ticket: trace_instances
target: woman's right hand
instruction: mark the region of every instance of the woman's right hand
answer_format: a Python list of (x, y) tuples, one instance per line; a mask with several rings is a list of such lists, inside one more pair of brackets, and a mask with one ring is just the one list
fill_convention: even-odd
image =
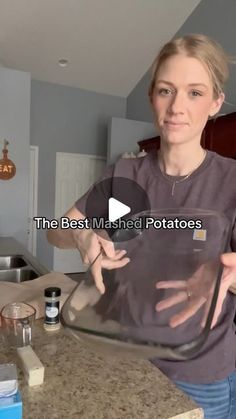
[[(47, 231), (47, 236), (49, 243), (62, 249), (69, 249), (78, 248), (84, 262), (89, 265), (93, 264), (91, 267), (91, 271), (94, 278), (97, 289), (103, 294), (105, 291), (102, 275), (102, 268), (107, 269), (114, 269), (123, 267), (129, 262), (129, 258), (125, 256), (126, 251), (120, 250), (115, 251), (113, 243), (107, 235), (107, 240), (102, 237), (106, 237), (104, 230), (102, 236), (98, 235), (91, 229), (51, 229)], [(82, 220), (86, 217), (74, 206), (63, 216), (68, 218), (71, 220)]]
[[(98, 235), (91, 229), (86, 229), (78, 231), (75, 230), (73, 233), (73, 237), (77, 247), (80, 253), (84, 263), (91, 265), (91, 272), (94, 278), (95, 283), (97, 288), (101, 294), (104, 294), (105, 290), (102, 274), (102, 268), (110, 270), (120, 268), (124, 266), (129, 263), (130, 259), (125, 256), (126, 252), (125, 250), (115, 250), (113, 242), (109, 238), (105, 239)], [(103, 230), (103, 237), (105, 232)]]

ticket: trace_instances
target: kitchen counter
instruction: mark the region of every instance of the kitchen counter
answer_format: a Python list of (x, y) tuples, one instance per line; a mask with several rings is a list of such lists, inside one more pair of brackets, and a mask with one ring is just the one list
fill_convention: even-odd
[[(74, 336), (71, 331), (62, 327), (58, 332), (46, 332), (43, 328), (42, 320), (37, 320), (34, 327), (33, 336), (33, 348), (45, 367), (45, 380), (41, 386), (33, 387), (28, 387), (25, 381), (18, 358), (15, 352), (5, 347), (0, 338), (0, 363), (13, 362), (17, 364), (18, 370), (19, 386), (23, 402), (23, 419), (141, 419), (192, 419), (203, 418), (202, 410), (180, 390), (164, 375), (148, 361), (135, 356), (133, 352), (123, 352), (113, 344), (112, 350), (106, 342), (95, 339), (85, 339), (85, 335)], [(21, 244), (11, 237), (0, 237), (0, 255), (22, 254), (41, 275), (49, 273)]]
[(35, 387), (27, 387), (18, 359), (15, 354), (0, 344), (0, 363), (9, 362), (15, 362), (18, 367), (19, 386), (23, 402), (23, 419), (137, 419), (191, 419), (203, 418), (202, 410), (184, 394), (165, 376), (148, 361), (129, 355), (122, 354), (117, 351), (109, 351), (104, 343), (95, 340), (88, 341), (78, 338), (74, 338), (69, 330), (62, 328), (56, 332), (46, 332), (43, 328), (42, 320), (37, 320), (34, 328), (33, 347), (45, 367), (45, 379), (42, 385)]

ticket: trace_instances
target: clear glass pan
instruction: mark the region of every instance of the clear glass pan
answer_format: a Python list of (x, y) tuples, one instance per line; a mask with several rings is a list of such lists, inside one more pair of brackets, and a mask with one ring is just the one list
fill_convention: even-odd
[[(102, 273), (106, 290), (102, 296), (95, 286), (90, 266), (83, 281), (76, 287), (63, 306), (62, 315), (62, 323), (71, 329), (121, 343), (123, 347), (132, 345), (134, 349), (140, 350), (143, 355), (148, 357), (153, 356), (171, 359), (186, 359), (194, 356), (207, 339), (215, 309), (223, 267), (220, 261), (220, 255), (229, 249), (230, 221), (222, 214), (216, 212), (198, 209), (184, 209), (183, 208), (144, 212), (131, 217), (137, 221), (134, 228), (118, 229), (113, 233), (112, 240), (116, 250), (124, 249), (131, 261), (124, 267), (112, 270), (103, 270)], [(198, 226), (197, 222), (201, 223), (201, 228), (192, 228)]]

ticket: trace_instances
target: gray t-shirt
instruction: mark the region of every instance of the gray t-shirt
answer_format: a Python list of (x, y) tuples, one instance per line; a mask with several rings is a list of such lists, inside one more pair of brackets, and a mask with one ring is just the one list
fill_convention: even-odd
[[(174, 179), (179, 181), (182, 177), (167, 176), (163, 177), (157, 162), (157, 157), (155, 152), (150, 153), (144, 157), (135, 159), (121, 159), (113, 166), (108, 167), (104, 176), (124, 177), (134, 180), (147, 192), (152, 208), (156, 210), (166, 208), (200, 208), (224, 213), (232, 223), (233, 227), (229, 251), (236, 251), (236, 161), (221, 156), (216, 153), (208, 151), (205, 160), (191, 176), (182, 182), (176, 183), (173, 196), (171, 192)], [(208, 383), (223, 379), (235, 369), (236, 355), (236, 340), (234, 319), (236, 311), (236, 296), (228, 291), (220, 316), (216, 325), (210, 332), (207, 340), (195, 358), (187, 361), (174, 361), (159, 359), (151, 360), (159, 369), (171, 379), (194, 383)], [(87, 193), (75, 203), (76, 207), (86, 215), (86, 207)]]

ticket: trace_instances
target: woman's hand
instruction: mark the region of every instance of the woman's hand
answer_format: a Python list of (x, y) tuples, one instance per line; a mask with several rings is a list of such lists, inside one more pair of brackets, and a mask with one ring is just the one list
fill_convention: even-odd
[[(81, 254), (83, 261), (88, 265), (92, 264), (91, 269), (92, 274), (94, 278), (97, 289), (99, 290), (102, 295), (105, 291), (102, 274), (102, 268), (110, 270), (120, 268), (126, 265), (131, 260), (127, 257), (125, 257), (126, 251), (124, 250), (119, 250), (115, 251), (113, 242), (109, 238), (105, 239), (98, 235), (91, 229), (87, 230), (81, 230), (79, 233), (75, 231), (73, 236), (77, 247)], [(103, 230), (103, 237), (105, 233)]]
[[(170, 322), (170, 327), (175, 327), (183, 323), (191, 317), (206, 303), (205, 311), (201, 325), (204, 327), (211, 302), (215, 284), (212, 284), (212, 275), (216, 267), (215, 263), (207, 263), (200, 267), (188, 281), (163, 281), (157, 282), (156, 287), (158, 289), (174, 288), (179, 289), (178, 293), (160, 302), (156, 306), (156, 310), (161, 311), (182, 302), (186, 301), (186, 307), (177, 314), (171, 317)], [(215, 326), (220, 315), (227, 292), (232, 284), (236, 282), (236, 253), (228, 253), (221, 256), (221, 261), (224, 267), (217, 302), (211, 328)]]
[(231, 286), (232, 285), (236, 283), (236, 252), (231, 252), (233, 253), (227, 253), (222, 255), (221, 258), (221, 262), (222, 262), (224, 266), (219, 293), (218, 297), (215, 311), (211, 327), (212, 329), (216, 324), (217, 322), (222, 309), (223, 304), (228, 291)]
[[(103, 294), (105, 291), (102, 275), (102, 268), (109, 269), (114, 269), (123, 267), (129, 262), (129, 258), (125, 257), (126, 251), (123, 250), (115, 251), (113, 243), (107, 235), (107, 241), (104, 230), (101, 237), (98, 235), (91, 229), (83, 229), (79, 230), (69, 229), (54, 229), (48, 230), (47, 235), (48, 241), (53, 245), (62, 249), (71, 249), (78, 248), (84, 262), (89, 265), (93, 263), (91, 269), (97, 289)], [(85, 216), (74, 206), (63, 216), (73, 220), (84, 220)]]

